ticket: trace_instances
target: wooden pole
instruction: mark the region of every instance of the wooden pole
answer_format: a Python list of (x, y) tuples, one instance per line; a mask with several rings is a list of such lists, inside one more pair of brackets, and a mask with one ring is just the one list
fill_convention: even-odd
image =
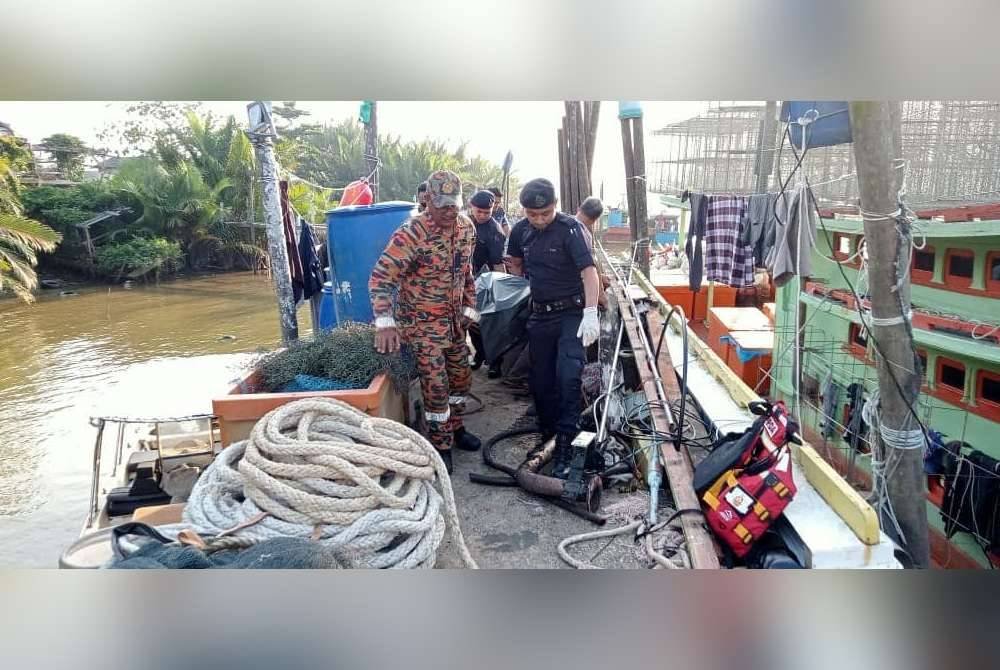
[(573, 106), (577, 109), (577, 117), (578, 121), (576, 138), (577, 148), (577, 175), (579, 186), (579, 199), (576, 204), (578, 208), (583, 200), (590, 196), (592, 191), (587, 163), (587, 133), (586, 126), (580, 106), (580, 102), (572, 102)]
[[(909, 280), (899, 283), (899, 274), (905, 266), (910, 238), (898, 232), (897, 226), (909, 226), (891, 217), (897, 209), (899, 179), (894, 168), (894, 136), (898, 136), (898, 129), (892, 129), (893, 114), (888, 103), (867, 101), (850, 103), (850, 116), (862, 211), (870, 213), (864, 219), (864, 231), (867, 244), (872, 319), (898, 321), (889, 325), (873, 324), (871, 336), (875, 343), (882, 426), (872, 426), (872, 432), (877, 435), (885, 428), (897, 431), (914, 431), (920, 429), (914, 410), (920, 389), (920, 364), (916, 354), (911, 326), (904, 316), (911, 308)], [(885, 466), (888, 497), (903, 534), (906, 548), (916, 567), (929, 567), (928, 522), (925, 499), (926, 489), (922, 448), (901, 449), (885, 445)]]
[(569, 180), (567, 213), (574, 214), (580, 202), (580, 184), (578, 172), (579, 165), (577, 137), (579, 121), (578, 114), (578, 108), (575, 102), (565, 101), (567, 116), (567, 130), (566, 134), (568, 150), (568, 166)]
[(589, 107), (589, 113), (587, 113), (586, 136), (587, 146), (587, 167), (588, 183), (592, 184), (592, 170), (599, 117), (600, 105), (600, 101), (592, 101), (584, 104)]
[(278, 181), (278, 167), (272, 144), (274, 133), (270, 118), (270, 103), (256, 102), (248, 106), (251, 130), (248, 134), (254, 149), (261, 172), (262, 205), (266, 227), (271, 273), (274, 283), (278, 303), (280, 328), (283, 342), (287, 345), (298, 339), (298, 326), (288, 258), (283, 227)]
[(640, 267), (647, 278), (649, 277), (649, 251), (651, 244), (648, 222), (647, 203), (647, 189), (642, 116), (632, 119), (633, 145), (633, 156), (634, 190), (636, 203), (637, 217), (636, 225), (639, 239), (645, 239), (643, 250), (639, 257)]
[(366, 124), (365, 147), (367, 169), (371, 175), (369, 182), (373, 196), (373, 202), (378, 202), (379, 198), (378, 142), (377, 119), (377, 102), (371, 101), (370, 121)]
[(567, 150), (565, 136), (566, 119), (563, 116), (563, 127), (557, 130), (559, 169), (560, 193), (560, 207), (564, 213), (568, 213), (568, 201), (567, 188), (569, 184), (569, 180), (567, 170)]
[(633, 244), (638, 240), (636, 221), (635, 187), (634, 160), (631, 129), (627, 118), (621, 118), (621, 127), (626, 183), (626, 193), (628, 208), (630, 235)]

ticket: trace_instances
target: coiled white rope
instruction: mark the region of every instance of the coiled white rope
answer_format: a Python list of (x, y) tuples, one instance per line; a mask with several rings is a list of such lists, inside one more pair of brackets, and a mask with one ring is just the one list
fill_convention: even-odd
[(186, 527), (206, 536), (231, 536), (261, 540), (282, 536), (311, 538), (331, 549), (346, 568), (432, 568), (445, 533), (449, 532), (465, 566), (477, 568), (462, 536), (451, 482), (443, 461), (427, 440), (404, 425), (388, 419), (372, 417), (338, 400), (312, 397), (287, 404), (268, 413), (254, 427), (248, 440), (226, 447), (199, 478), (186, 505), (182, 523), (158, 529), (165, 535), (173, 536)]

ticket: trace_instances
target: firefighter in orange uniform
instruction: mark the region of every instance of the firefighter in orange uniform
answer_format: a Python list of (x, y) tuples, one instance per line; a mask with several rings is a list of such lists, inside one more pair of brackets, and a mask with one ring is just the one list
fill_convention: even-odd
[[(471, 385), (471, 374), (466, 336), (469, 325), (479, 320), (471, 263), (475, 234), (472, 222), (458, 212), (461, 202), (461, 181), (455, 173), (441, 170), (428, 177), (426, 210), (405, 222), (393, 235), (372, 273), (369, 284), (376, 329), (376, 347), (379, 352), (390, 353), (398, 350), (401, 342), (407, 342), (413, 351), (419, 373), (429, 440), (439, 452), (448, 469), (452, 471), (452, 446), (473, 452), (481, 447), (480, 440), (465, 430), (459, 413)], [(393, 308), (393, 293), (397, 295), (395, 314)]]

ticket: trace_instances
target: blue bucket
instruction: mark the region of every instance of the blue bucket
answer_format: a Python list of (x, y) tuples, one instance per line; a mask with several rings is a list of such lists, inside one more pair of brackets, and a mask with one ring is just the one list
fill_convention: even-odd
[(332, 282), (328, 281), (323, 284), (318, 316), (319, 322), (319, 329), (322, 331), (329, 331), (336, 327), (338, 322), (334, 291), (332, 286)]

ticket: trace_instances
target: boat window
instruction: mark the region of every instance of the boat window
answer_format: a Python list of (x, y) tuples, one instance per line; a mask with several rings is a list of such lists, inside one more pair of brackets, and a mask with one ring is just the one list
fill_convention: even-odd
[(990, 403), (995, 405), (1000, 406), (1000, 374), (993, 373), (988, 371), (980, 371), (979, 376), (979, 391), (977, 401)]
[(960, 392), (964, 392), (965, 384), (965, 369), (963, 365), (949, 361), (942, 361), (940, 366), (938, 380), (939, 384), (943, 385)]
[(852, 253), (852, 249), (853, 245), (851, 236), (841, 233), (835, 233), (834, 236), (833, 247), (834, 257), (839, 260), (846, 260)]
[(853, 324), (852, 322), (849, 332), (852, 345), (853, 344), (867, 349), (868, 338), (866, 329), (858, 324)]
[(922, 250), (915, 250), (913, 257), (913, 269), (919, 271), (934, 273), (935, 251), (931, 248), (926, 248)]
[(993, 251), (987, 256), (986, 273), (986, 284), (988, 292), (1000, 295), (1000, 251)]
[(951, 254), (949, 261), (949, 275), (966, 278), (971, 278), (973, 274), (974, 259), (972, 255), (967, 255), (960, 252)]

